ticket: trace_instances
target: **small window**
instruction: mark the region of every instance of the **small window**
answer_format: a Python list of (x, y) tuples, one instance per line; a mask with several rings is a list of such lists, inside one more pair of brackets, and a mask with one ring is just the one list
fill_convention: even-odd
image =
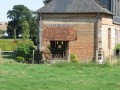
[(115, 44), (118, 44), (118, 31), (119, 30), (115, 29)]

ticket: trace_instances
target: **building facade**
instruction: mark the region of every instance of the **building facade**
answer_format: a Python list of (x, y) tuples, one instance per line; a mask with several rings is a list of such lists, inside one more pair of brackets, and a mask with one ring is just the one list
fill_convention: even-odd
[[(105, 0), (109, 2), (104, 2), (104, 0), (89, 0), (90, 2), (86, 0), (52, 0), (52, 1), (43, 7), (36, 11), (38, 13), (39, 19), (40, 30), (39, 31), (39, 50), (42, 51), (48, 48), (49, 46), (50, 54), (50, 59), (58, 59), (62, 58), (68, 60), (69, 60), (69, 58), (70, 54), (74, 54), (78, 57), (81, 62), (89, 62), (93, 60), (100, 61), (106, 60), (103, 58), (108, 58), (112, 56), (114, 53), (114, 48), (116, 44), (120, 41), (119, 37), (120, 33), (120, 25), (113, 23), (113, 16), (112, 12), (110, 12), (112, 5), (107, 4), (112, 0)], [(102, 3), (104, 3), (105, 7)]]

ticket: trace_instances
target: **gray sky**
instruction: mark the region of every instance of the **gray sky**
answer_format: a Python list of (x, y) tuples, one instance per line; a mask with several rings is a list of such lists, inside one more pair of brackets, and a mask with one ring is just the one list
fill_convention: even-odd
[(0, 5), (0, 22), (3, 21), (8, 21), (7, 16), (7, 12), (8, 10), (12, 10), (12, 7), (15, 5), (19, 5), (20, 4), (24, 5), (29, 8), (29, 9), (34, 11), (42, 7), (43, 5), (43, 0), (1, 0)]

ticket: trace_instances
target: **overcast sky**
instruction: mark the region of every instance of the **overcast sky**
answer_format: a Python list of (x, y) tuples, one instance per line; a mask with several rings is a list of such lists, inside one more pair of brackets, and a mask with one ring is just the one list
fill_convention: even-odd
[(0, 5), (0, 22), (3, 21), (8, 21), (7, 16), (7, 12), (8, 10), (12, 10), (12, 8), (14, 5), (18, 5), (21, 4), (27, 6), (29, 9), (34, 11), (42, 7), (43, 5), (43, 0), (1, 0)]

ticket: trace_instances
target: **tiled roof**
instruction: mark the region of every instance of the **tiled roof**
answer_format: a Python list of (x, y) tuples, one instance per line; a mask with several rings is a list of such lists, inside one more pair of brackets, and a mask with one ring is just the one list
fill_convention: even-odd
[(77, 35), (76, 30), (75, 31), (74, 26), (70, 25), (61, 25), (57, 24), (55, 25), (43, 25), (44, 32), (43, 33), (43, 40), (48, 41), (54, 41), (52, 40), (57, 41), (72, 41), (76, 40), (77, 36), (76, 38)]
[(51, 2), (41, 8), (36, 11), (38, 13), (100, 13), (113, 14), (105, 8), (103, 8), (100, 4), (99, 5), (97, 1), (99, 0), (52, 0)]

